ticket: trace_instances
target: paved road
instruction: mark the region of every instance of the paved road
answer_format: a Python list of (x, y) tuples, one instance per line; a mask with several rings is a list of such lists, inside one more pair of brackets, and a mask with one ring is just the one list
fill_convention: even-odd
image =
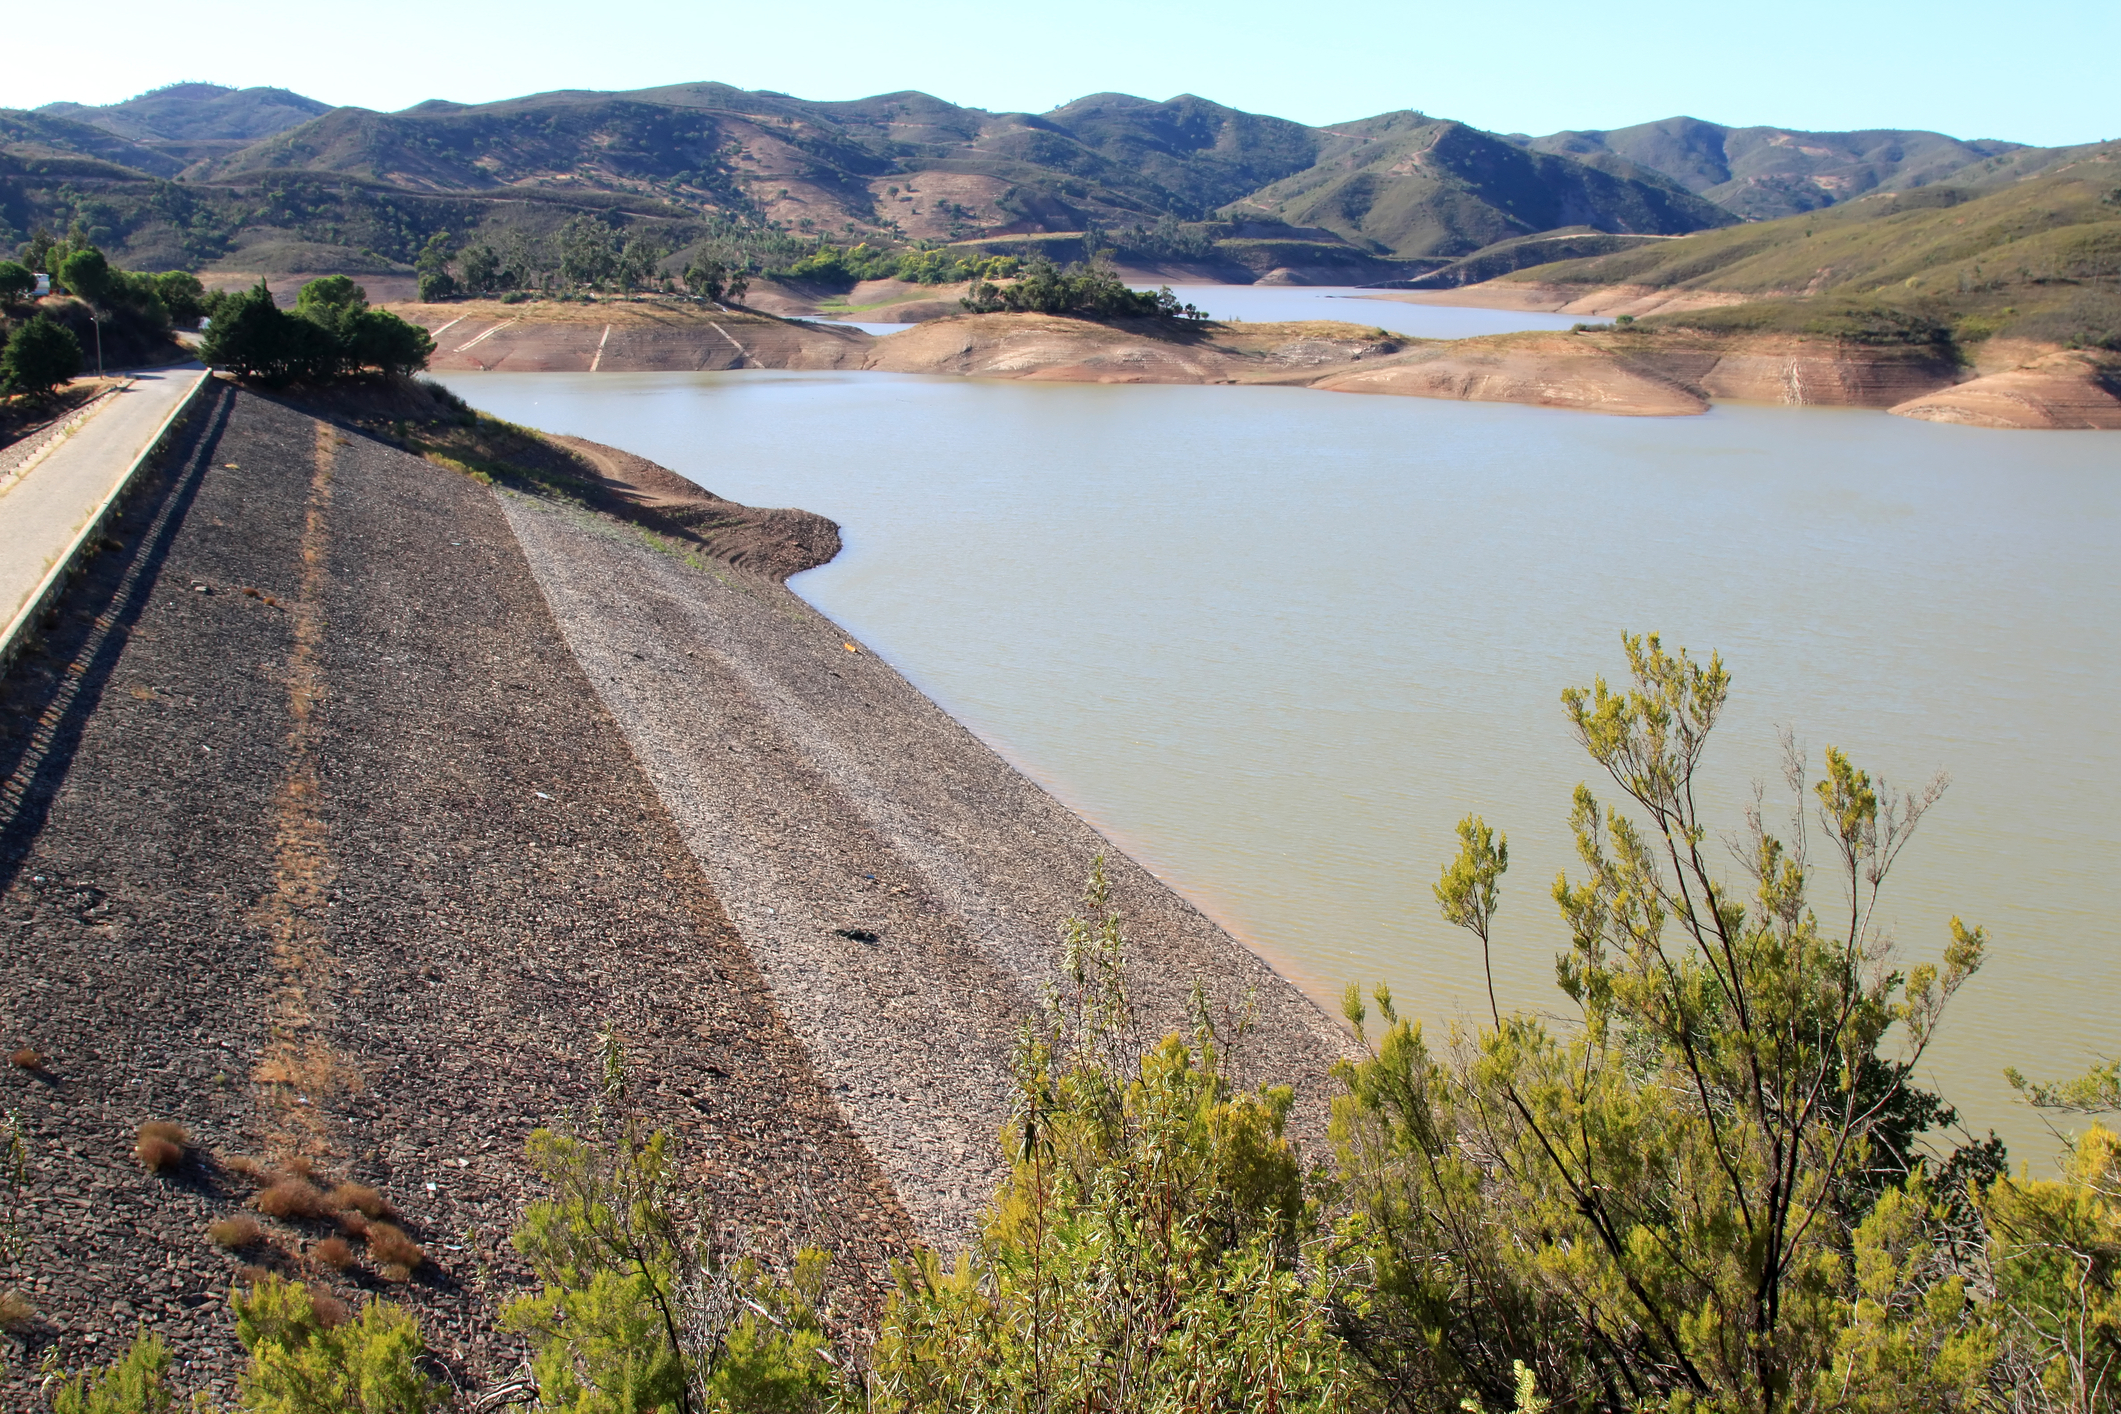
[(61, 445), (0, 493), (0, 631), (10, 624), (96, 513), (172, 410), (206, 373), (197, 363), (144, 371)]

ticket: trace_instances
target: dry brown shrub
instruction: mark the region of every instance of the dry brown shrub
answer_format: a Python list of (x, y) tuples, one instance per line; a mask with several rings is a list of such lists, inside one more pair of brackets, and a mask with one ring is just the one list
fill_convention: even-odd
[(349, 1237), (359, 1240), (365, 1240), (370, 1231), (371, 1225), (370, 1220), (364, 1215), (356, 1211), (342, 1211), (335, 1216), (342, 1233)]
[(236, 1284), (254, 1286), (271, 1273), (271, 1269), (265, 1265), (255, 1264), (246, 1264), (238, 1268), (235, 1274)]
[(402, 1264), (385, 1264), (378, 1269), (378, 1276), (384, 1281), (395, 1284), (402, 1284), (410, 1281), (413, 1269)]
[(388, 1223), (373, 1223), (367, 1237), (367, 1246), (372, 1260), (387, 1274), (387, 1268), (404, 1267), (408, 1274), (425, 1260), (424, 1250), (410, 1239), (400, 1228)]
[(174, 1169), (183, 1163), (189, 1146), (189, 1134), (182, 1125), (167, 1121), (155, 1121), (140, 1125), (136, 1133), (135, 1156), (149, 1171), (161, 1174)]
[(220, 1156), (221, 1166), (228, 1171), (262, 1183), (269, 1179), (270, 1173), (267, 1165), (261, 1160), (252, 1156), (239, 1154)]
[(14, 1290), (0, 1291), (0, 1328), (12, 1332), (19, 1332), (30, 1326), (36, 1319), (36, 1310), (20, 1292)]
[(330, 1196), (333, 1206), (358, 1213), (368, 1218), (382, 1220), (394, 1220), (398, 1215), (394, 1207), (376, 1188), (347, 1181), (334, 1188)]
[(334, 1328), (348, 1319), (351, 1313), (347, 1304), (318, 1286), (312, 1284), (308, 1289), (313, 1311), (319, 1326), (327, 1330)]
[(47, 1058), (43, 1053), (31, 1047), (25, 1046), (11, 1052), (10, 1063), (21, 1069), (33, 1071), (41, 1070)]
[(256, 1195), (251, 1202), (256, 1209), (270, 1217), (311, 1219), (326, 1216), (329, 1210), (324, 1194), (305, 1179), (287, 1177), (279, 1180)]
[(252, 1246), (261, 1240), (263, 1232), (259, 1224), (247, 1214), (239, 1214), (217, 1220), (208, 1225), (207, 1235), (215, 1245), (229, 1251), (235, 1251)]
[(341, 1237), (331, 1236), (318, 1243), (311, 1250), (311, 1255), (316, 1262), (342, 1272), (354, 1262), (354, 1254), (350, 1245)]
[(313, 1161), (306, 1156), (297, 1155), (284, 1159), (279, 1166), (280, 1175), (306, 1182), (313, 1181), (315, 1176)]

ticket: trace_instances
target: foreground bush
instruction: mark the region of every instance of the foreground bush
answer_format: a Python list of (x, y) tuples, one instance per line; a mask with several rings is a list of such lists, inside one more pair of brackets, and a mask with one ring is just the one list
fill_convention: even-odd
[(1122, 932), (1099, 862), (1091, 875), (1084, 916), (1068, 923), (1066, 981), (1042, 1023), (1025, 1031), (1017, 1054), (1017, 1113), (1007, 1134), (1012, 1172), (986, 1216), (979, 1246), (950, 1267), (930, 1253), (904, 1265), (875, 1352), (872, 1407), (880, 1410), (1041, 1409), (1123, 1410), (1360, 1409), (1369, 1404), (1348, 1349), (1328, 1330), (1328, 1276), (1309, 1261), (1319, 1247), (1319, 1206), (1306, 1198), (1298, 1155), (1282, 1131), (1293, 1094), (1285, 1087), (1239, 1091), (1226, 1070), (1223, 1040), (1197, 994), (1193, 1037), (1170, 1036), (1145, 1047), (1126, 987)]
[(80, 342), (70, 330), (40, 315), (18, 324), (7, 337), (4, 348), (0, 348), (0, 392), (44, 397), (82, 371), (83, 360)]
[(239, 1339), (251, 1356), (251, 1364), (241, 1381), (244, 1410), (261, 1414), (421, 1414), (444, 1406), (443, 1392), (418, 1366), (427, 1349), (413, 1317), (401, 1308), (371, 1298), (357, 1318), (339, 1323), (325, 1318), (308, 1288), (268, 1275), (247, 1293), (239, 1291), (232, 1299)]

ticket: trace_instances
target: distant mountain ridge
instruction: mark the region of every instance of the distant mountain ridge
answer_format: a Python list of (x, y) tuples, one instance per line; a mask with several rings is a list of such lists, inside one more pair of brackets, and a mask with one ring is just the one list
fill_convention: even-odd
[(1980, 163), (2029, 149), (2023, 144), (1991, 140), (1966, 141), (1919, 129), (1817, 132), (1759, 126), (1735, 128), (1682, 116), (1615, 130), (1566, 131), (1535, 138), (1513, 135), (1511, 139), (1529, 150), (1587, 160), (1610, 156), (1661, 174), (1746, 220), (1771, 219), (1829, 206), (1878, 190), (1904, 190), (1927, 185)]
[(332, 106), (280, 88), (260, 87), (239, 90), (206, 83), (180, 83), (163, 87), (113, 105), (91, 106), (62, 102), (43, 105), (37, 112), (87, 124), (135, 141), (254, 140), (270, 136), (330, 111)]
[(433, 232), (551, 231), (577, 213), (664, 224), (670, 244), (730, 226), (839, 240), (963, 242), (1093, 230), (1157, 234), (1144, 247), (1211, 264), (1244, 244), (1255, 275), (1272, 263), (1346, 271), (1345, 278), (1382, 279), (1559, 230), (1620, 237), (1678, 235), (1966, 173), (1996, 181), (2037, 168), (2047, 150), (1919, 133), (1814, 134), (1671, 119), (1624, 129), (1506, 137), (1409, 110), (1316, 128), (1185, 94), (1161, 102), (1118, 93), (1093, 94), (1042, 114), (985, 112), (912, 91), (825, 102), (703, 81), (628, 92), (556, 91), (478, 105), (434, 99), (396, 113), (333, 107), (285, 90), (184, 83), (102, 107), (62, 103), (0, 117), (0, 242), (23, 240), (33, 224), (83, 224), (125, 261), (149, 267), (244, 259), (406, 262)]

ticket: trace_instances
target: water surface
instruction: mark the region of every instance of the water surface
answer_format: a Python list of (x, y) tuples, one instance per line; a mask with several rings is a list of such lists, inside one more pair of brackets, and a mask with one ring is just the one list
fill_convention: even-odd
[[(1256, 322), (1334, 320), (1423, 338), (1452, 339), (1527, 330), (1566, 329), (1581, 321), (1579, 316), (1505, 310), (1417, 305), (1374, 297), (1378, 292), (1357, 287), (1313, 287), (1188, 284), (1170, 286), (1174, 294), (1217, 319)], [(882, 337), (914, 326), (909, 324), (820, 318), (809, 321), (854, 327)]]
[(1374, 327), (1423, 338), (1452, 339), (1527, 330), (1566, 329), (1583, 320), (1581, 316), (1494, 309), (1420, 305), (1376, 297), (1379, 291), (1357, 287), (1188, 284), (1170, 286), (1174, 294), (1218, 319), (1260, 322), (1332, 320)]
[(2098, 433), (1986, 433), (1861, 412), (1720, 406), (1703, 418), (1622, 419), (1530, 408), (1257, 388), (1064, 385), (869, 374), (744, 372), (719, 374), (450, 374), (451, 387), (502, 417), (628, 447), (741, 502), (809, 507), (842, 523), (846, 552), (792, 586), (1323, 1001), (1351, 980), (1387, 980), (1418, 1014), (1440, 1021), (1486, 1012), (1477, 954), (1437, 917), (1430, 890), (1460, 814), (1479, 810), (1512, 839), (1496, 965), (1503, 1005), (1565, 1010), (1551, 967), (1565, 939), (1547, 894), (1557, 870), (1574, 865), (1565, 826), (1570, 789), (1595, 770), (1568, 738), (1560, 690), (1622, 669), (1621, 630), (1661, 629), (1668, 642), (1725, 654), (1734, 699), (1707, 764), (1716, 807), (1733, 826), (1755, 778), (1776, 783), (1779, 726), (1909, 786), (1947, 768), (1955, 782), (1900, 864), (1888, 910), (1909, 957), (1935, 957), (1954, 912), (1993, 931), (1994, 960), (1960, 998), (1926, 1073), (1977, 1122), (2033, 1153), (2042, 1131), (1999, 1080), (2003, 1065), (2054, 1076), (2120, 1050), (2121, 743), (2111, 723), (2121, 681), (2121, 442)]

